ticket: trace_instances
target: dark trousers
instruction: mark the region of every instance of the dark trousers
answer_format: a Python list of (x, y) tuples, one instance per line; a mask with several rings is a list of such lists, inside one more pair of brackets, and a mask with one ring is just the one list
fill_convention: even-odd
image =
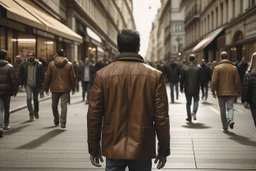
[(250, 104), (250, 108), (251, 112), (254, 122), (255, 128), (256, 126), (256, 106), (252, 104)]
[(11, 96), (9, 95), (0, 95), (0, 99), (1, 98), (3, 102), (4, 112), (4, 124), (7, 125), (11, 122), (9, 122), (10, 114), (10, 110), (9, 112), (10, 108), (10, 104)]
[(201, 84), (202, 98), (203, 99), (204, 97), (206, 101), (208, 97), (208, 83), (204, 83), (202, 84)]
[(171, 101), (174, 102), (174, 88), (175, 86), (176, 95), (176, 99), (178, 99), (179, 95), (178, 82), (170, 82), (169, 85), (170, 85), (171, 97)]
[(59, 118), (59, 114), (58, 107), (59, 99), (61, 99), (61, 115), (60, 122), (65, 124), (66, 123), (67, 111), (67, 105), (69, 101), (70, 97), (70, 93), (64, 92), (52, 92), (52, 109), (54, 117), (58, 119)]
[(82, 82), (82, 86), (83, 92), (82, 90), (82, 95), (83, 101), (85, 98), (85, 93), (87, 93), (87, 100), (89, 100), (91, 85), (91, 81), (84, 81)]
[(152, 161), (150, 160), (116, 160), (108, 159), (107, 157), (106, 162), (106, 171), (125, 171), (125, 168), (128, 167), (129, 169), (129, 171), (151, 171), (152, 165)]
[(195, 114), (196, 114), (198, 109), (199, 103), (199, 94), (192, 95), (186, 94), (186, 101), (187, 101), (186, 105), (187, 115), (189, 120), (191, 120), (191, 110), (192, 98), (194, 99), (193, 112)]

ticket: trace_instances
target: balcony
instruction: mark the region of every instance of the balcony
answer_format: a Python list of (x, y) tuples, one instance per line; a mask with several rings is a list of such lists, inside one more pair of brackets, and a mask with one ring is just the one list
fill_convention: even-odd
[(194, 5), (194, 6), (188, 14), (186, 15), (185, 19), (185, 23), (186, 27), (188, 25), (196, 19), (199, 19), (200, 17), (201, 10), (201, 6), (199, 5)]

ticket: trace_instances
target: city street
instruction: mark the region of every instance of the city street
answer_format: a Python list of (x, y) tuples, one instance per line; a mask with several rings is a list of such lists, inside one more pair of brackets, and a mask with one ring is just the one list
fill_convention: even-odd
[[(0, 139), (0, 170), (7, 171), (42, 171), (46, 170), (55, 171), (78, 171), (82, 170), (91, 171), (93, 170), (104, 171), (105, 162), (102, 168), (96, 168), (91, 165), (87, 148), (87, 129), (86, 118), (88, 106), (81, 101), (81, 97), (80, 92), (73, 95), (68, 110), (68, 114), (67, 129), (61, 129), (53, 126), (53, 118), (51, 110), (51, 100), (47, 99), (40, 103), (40, 119), (32, 122), (28, 122), (29, 118), (27, 108), (15, 112), (16, 107), (24, 106), (26, 102), (24, 93), (18, 94), (18, 97), (14, 98), (11, 105), (11, 110), (15, 110), (11, 115), (11, 130), (4, 132), (4, 137)], [(163, 170), (166, 171), (170, 170), (173, 171), (178, 170), (187, 171), (196, 170), (207, 171), (212, 170), (216, 171), (231, 170), (256, 170), (256, 131), (249, 111), (245, 110), (241, 104), (235, 104), (235, 128), (228, 133), (221, 132), (221, 124), (217, 100), (210, 96), (208, 102), (204, 104), (200, 102), (197, 120), (190, 124), (186, 123), (186, 117), (185, 98), (182, 93), (179, 100), (174, 104), (169, 104), (169, 108), (171, 131), (171, 154), (168, 158), (168, 162)]]

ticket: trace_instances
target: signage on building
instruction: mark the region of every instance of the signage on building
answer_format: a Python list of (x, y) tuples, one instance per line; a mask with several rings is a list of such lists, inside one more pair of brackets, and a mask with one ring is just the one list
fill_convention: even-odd
[(246, 27), (246, 33), (247, 35), (245, 36), (250, 37), (253, 35), (256, 35), (256, 21), (255, 21), (251, 23), (249, 23)]

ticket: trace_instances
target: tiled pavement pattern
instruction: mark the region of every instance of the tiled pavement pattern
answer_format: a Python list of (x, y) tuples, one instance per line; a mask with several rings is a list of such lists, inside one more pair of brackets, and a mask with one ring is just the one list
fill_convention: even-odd
[[(221, 132), (220, 118), (218, 111), (217, 100), (210, 98), (208, 104), (199, 104), (198, 120), (191, 124), (185, 122), (186, 115), (184, 95), (181, 95), (176, 104), (169, 104), (171, 131), (171, 156), (168, 157), (168, 162), (163, 170), (166, 171), (193, 171), (197, 170), (201, 171), (246, 170), (256, 170), (256, 130), (253, 125), (252, 118), (248, 111), (244, 110), (242, 105), (236, 105), (235, 122), (236, 120), (235, 129), (226, 134)], [(53, 127), (53, 119), (51, 111), (51, 101), (45, 101), (40, 104), (40, 119), (33, 122), (27, 122), (28, 118), (27, 108), (11, 114), (11, 129), (5, 133), (3, 138), (0, 139), (0, 170), (7, 171), (78, 171), (86, 170), (87, 171), (103, 171), (105, 167), (99, 168), (93, 167), (90, 163), (87, 148), (86, 115), (88, 106), (81, 102), (80, 92), (72, 97), (71, 104), (68, 110), (68, 119), (67, 128), (63, 130), (62, 129)], [(12, 108), (16, 106), (14, 101)]]

